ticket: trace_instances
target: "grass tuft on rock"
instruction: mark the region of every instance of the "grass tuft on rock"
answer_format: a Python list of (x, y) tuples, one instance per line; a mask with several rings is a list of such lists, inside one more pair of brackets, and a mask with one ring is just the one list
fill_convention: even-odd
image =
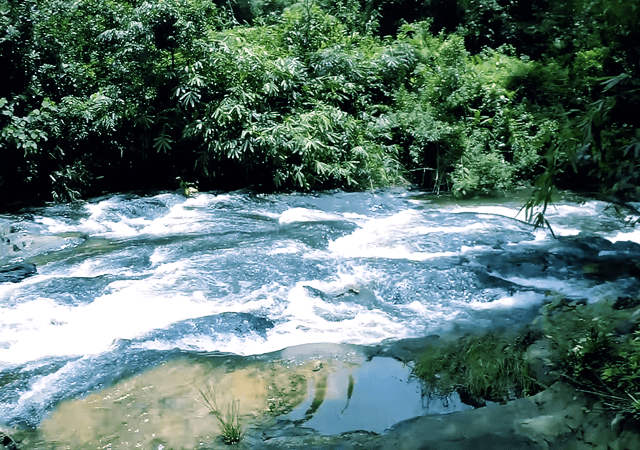
[(209, 385), (204, 392), (202, 389), (200, 392), (206, 404), (210, 411), (219, 421), (221, 428), (220, 434), (223, 441), (227, 444), (234, 444), (239, 442), (242, 437), (242, 428), (239, 422), (239, 399), (234, 399), (227, 405), (226, 412), (218, 407), (214, 389)]
[(547, 305), (540, 319), (546, 337), (553, 342), (553, 357), (562, 375), (583, 392), (590, 394), (601, 400), (604, 408), (619, 413), (640, 419), (640, 302), (621, 298), (611, 301), (606, 299), (588, 304), (575, 304), (560, 298)]

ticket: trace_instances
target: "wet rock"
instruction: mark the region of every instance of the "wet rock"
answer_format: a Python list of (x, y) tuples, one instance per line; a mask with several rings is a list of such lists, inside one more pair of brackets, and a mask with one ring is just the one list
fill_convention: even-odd
[(587, 444), (589, 444), (595, 448), (607, 448), (609, 443), (616, 439), (616, 433), (612, 430), (610, 425), (604, 421), (600, 420), (591, 420), (584, 428), (583, 440)]
[(529, 419), (525, 419), (520, 422), (520, 428), (524, 433), (529, 434), (533, 437), (540, 435), (543, 436), (556, 438), (559, 436), (567, 434), (572, 431), (564, 422), (563, 418), (553, 415), (545, 415), (541, 416), (535, 417)]
[(20, 281), (36, 274), (37, 270), (35, 265), (30, 263), (23, 263), (6, 266), (0, 268), (0, 282), (11, 282), (15, 283)]
[(548, 279), (565, 280), (585, 279), (594, 282), (611, 281), (623, 278), (640, 280), (640, 243), (618, 241), (614, 243), (601, 237), (579, 235), (570, 237), (562, 237), (549, 243), (530, 245), (523, 245), (513, 248), (508, 248), (501, 252), (491, 252), (471, 257), (469, 263), (476, 267), (477, 279), (481, 285), (492, 286), (508, 290), (513, 289), (490, 278), (493, 278), (515, 283), (515, 289), (520, 290), (528, 285), (518, 286), (522, 279), (529, 281), (540, 280), (546, 283)]
[(32, 237), (23, 232), (20, 232), (12, 227), (4, 226), (0, 231), (0, 258), (15, 257), (19, 257), (24, 253), (25, 249), (29, 248), (32, 242)]
[(613, 306), (613, 310), (633, 309), (640, 306), (640, 298), (636, 297), (627, 296), (623, 297), (618, 297)]
[(439, 335), (430, 335), (425, 337), (405, 339), (394, 341), (387, 341), (378, 346), (374, 347), (365, 348), (365, 353), (369, 360), (376, 356), (385, 356), (394, 358), (404, 362), (413, 361), (421, 354), (428, 345), (432, 345), (439, 341)]
[(312, 296), (313, 297), (317, 297), (325, 301), (329, 301), (332, 300), (332, 296), (324, 292), (319, 289), (306, 285), (302, 287), (307, 291), (308, 295)]
[(11, 436), (0, 431), (0, 450), (18, 450), (18, 448), (17, 444)]
[(640, 450), (640, 437), (638, 431), (640, 429), (640, 425), (639, 421), (634, 421), (627, 424), (627, 425), (610, 445), (611, 450), (621, 450), (625, 449), (630, 450)]
[(580, 235), (576, 236), (566, 237), (559, 240), (568, 246), (574, 246), (581, 249), (588, 254), (597, 254), (599, 251), (612, 249), (613, 245), (610, 240), (595, 236), (589, 236)]
[(63, 233), (60, 235), (40, 235), (29, 232), (12, 225), (4, 224), (0, 224), (0, 264), (12, 262), (19, 260), (23, 261), (28, 259), (33, 260), (34, 255), (45, 255), (61, 249), (75, 247), (84, 241), (87, 238), (79, 233)]
[(519, 286), (517, 284), (512, 282), (487, 273), (479, 270), (475, 272), (476, 281), (479, 286), (486, 288), (494, 288), (503, 289), (511, 295), (516, 292), (524, 290)]
[(591, 412), (586, 420), (582, 421), (578, 436), (578, 442), (582, 442), (587, 450), (605, 448), (611, 450), (640, 450), (640, 421), (632, 418), (619, 415), (613, 417), (611, 413), (602, 413), (602, 403), (597, 403), (591, 406)]
[(316, 433), (313, 429), (309, 428), (294, 426), (288, 426), (288, 427), (277, 429), (272, 429), (264, 430), (261, 437), (265, 441), (273, 439), (276, 440), (279, 438), (287, 437), (291, 437), (306, 436), (315, 435)]
[(624, 252), (629, 254), (633, 254), (640, 255), (640, 244), (630, 241), (619, 241), (612, 244), (612, 250), (618, 252)]
[(524, 359), (529, 365), (530, 370), (535, 378), (545, 385), (549, 385), (558, 380), (559, 374), (553, 370), (553, 364), (551, 360), (553, 342), (549, 339), (545, 338), (535, 342), (530, 345), (524, 355)]
[(226, 312), (220, 314), (179, 321), (164, 329), (152, 331), (142, 339), (152, 339), (172, 341), (180, 336), (191, 335), (201, 335), (210, 336), (219, 333), (227, 333), (231, 332), (239, 336), (245, 336), (254, 333), (265, 337), (267, 330), (274, 327), (274, 322), (269, 319), (248, 313), (238, 313)]

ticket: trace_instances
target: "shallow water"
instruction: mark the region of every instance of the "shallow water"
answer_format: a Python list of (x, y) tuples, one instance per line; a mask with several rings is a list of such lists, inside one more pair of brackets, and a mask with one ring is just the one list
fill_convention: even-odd
[[(33, 209), (23, 214), (0, 216), (0, 230), (10, 243), (0, 246), (1, 263), (31, 262), (37, 265), (37, 274), (18, 283), (0, 283), (0, 424), (38, 426), (61, 412), (55, 408), (65, 400), (90, 397), (149, 371), (188, 357), (217, 357), (221, 355), (262, 355), (300, 344), (335, 343), (366, 346), (439, 333), (457, 326), (508, 327), (530, 318), (551, 293), (587, 299), (603, 296), (624, 296), (639, 289), (636, 278), (623, 274), (605, 279), (584, 275), (581, 263), (555, 268), (553, 258), (576, 249), (556, 246), (548, 231), (534, 231), (518, 213), (524, 200), (516, 194), (507, 198), (455, 202), (403, 190), (370, 193), (327, 193), (307, 195), (200, 194), (191, 199), (172, 192), (146, 196), (118, 195), (76, 204)], [(548, 215), (557, 235), (570, 236), (585, 231), (619, 241), (638, 239), (637, 231), (624, 226), (624, 218), (603, 203), (564, 197)], [(347, 431), (321, 416), (338, 414), (326, 402), (306, 424), (322, 432)], [(328, 381), (341, 391), (349, 385), (349, 372)], [(354, 399), (363, 394), (357, 382), (351, 391)], [(416, 406), (415, 415), (429, 412)]]
[[(102, 448), (124, 449), (131, 448), (196, 448), (203, 445), (215, 446), (221, 427), (203, 397), (203, 392), (212, 395), (207, 399), (224, 414), (228, 414), (231, 403), (235, 401), (239, 407), (238, 417), (245, 428), (266, 422), (261, 416), (269, 410), (269, 391), (287, 391), (286, 403), (299, 402), (305, 387), (301, 373), (311, 372), (306, 366), (287, 368), (277, 364), (263, 364), (232, 368), (207, 359), (180, 358), (165, 363), (79, 400), (64, 402), (40, 424), (40, 440), (32, 444), (34, 448), (68, 448), (79, 449)], [(295, 391), (291, 392), (292, 383)]]
[(306, 400), (285, 417), (315, 430), (324, 435), (338, 434), (356, 430), (364, 430), (376, 433), (382, 433), (401, 421), (428, 414), (445, 414), (473, 408), (462, 403), (457, 393), (447, 398), (426, 395), (423, 384), (411, 376), (412, 368), (392, 358), (377, 358), (358, 364), (336, 364), (328, 368), (329, 374), (309, 385)]

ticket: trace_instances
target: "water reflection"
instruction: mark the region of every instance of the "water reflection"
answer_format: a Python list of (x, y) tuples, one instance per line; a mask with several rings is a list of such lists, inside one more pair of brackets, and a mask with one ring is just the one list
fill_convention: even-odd
[(377, 357), (360, 364), (335, 363), (328, 367), (323, 367), (324, 373), (316, 384), (310, 382), (306, 400), (286, 417), (299, 426), (308, 427), (327, 435), (359, 430), (378, 433), (382, 433), (400, 421), (427, 414), (443, 414), (472, 408), (461, 402), (457, 393), (448, 398), (432, 397), (425, 393), (421, 382), (411, 377), (411, 368), (392, 358), (384, 357)]
[(360, 430), (382, 433), (398, 422), (425, 414), (440, 414), (472, 408), (461, 403), (459, 398), (430, 398), (425, 395), (422, 384), (411, 377), (411, 368), (392, 358), (376, 357), (369, 361), (360, 353), (347, 353), (351, 348), (339, 348), (340, 355), (336, 359), (326, 352), (321, 358), (305, 347), (297, 358), (263, 360), (199, 357), (181, 358), (165, 362), (152, 369), (82, 398), (64, 402), (39, 426), (40, 438), (34, 448), (110, 449), (161, 448), (184, 449), (225, 447), (220, 438), (220, 425), (203, 398), (203, 390), (215, 396), (216, 403), (223, 410), (233, 402), (239, 402), (239, 419), (247, 442), (253, 442), (266, 430), (294, 428), (312, 429), (322, 434), (332, 434)]

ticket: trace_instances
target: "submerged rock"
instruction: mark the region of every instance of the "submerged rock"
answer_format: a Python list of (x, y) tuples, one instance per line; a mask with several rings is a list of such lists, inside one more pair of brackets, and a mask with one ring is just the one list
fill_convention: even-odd
[(0, 268), (0, 282), (13, 282), (15, 283), (34, 275), (38, 272), (35, 265), (30, 263), (22, 263), (6, 266)]
[(181, 336), (191, 336), (198, 335), (209, 336), (224, 333), (232, 333), (240, 337), (249, 335), (253, 333), (264, 337), (269, 329), (274, 328), (274, 322), (267, 318), (258, 316), (248, 313), (225, 312), (219, 314), (200, 317), (177, 322), (164, 329), (156, 330), (144, 336), (142, 340), (163, 340), (171, 342), (177, 339)]
[(470, 256), (468, 263), (475, 268), (477, 285), (486, 288), (498, 288), (513, 292), (531, 289), (543, 293), (556, 288), (561, 291), (565, 280), (584, 280), (593, 285), (618, 280), (627, 279), (628, 288), (624, 291), (630, 293), (637, 290), (640, 279), (640, 244), (624, 241), (612, 242), (603, 238), (586, 235), (579, 235), (560, 238), (551, 242), (526, 244), (491, 252), (485, 252)]

